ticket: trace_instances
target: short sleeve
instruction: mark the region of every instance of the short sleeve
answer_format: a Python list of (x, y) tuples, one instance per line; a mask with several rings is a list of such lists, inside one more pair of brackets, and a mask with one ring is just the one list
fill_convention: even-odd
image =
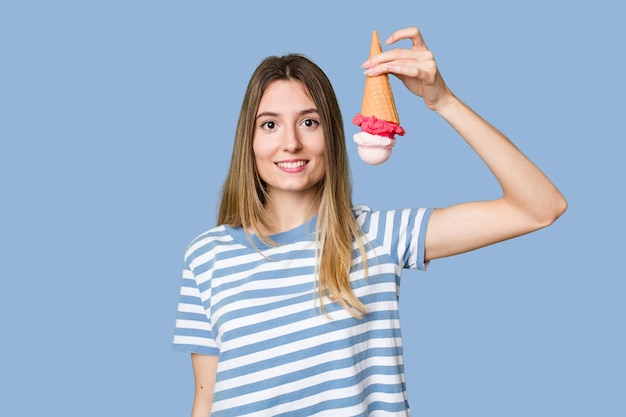
[(403, 268), (425, 270), (429, 264), (425, 260), (425, 238), (429, 219), (433, 208), (413, 208), (379, 211), (373, 211), (365, 206), (360, 206), (356, 216), (362, 227), (368, 240), (377, 244), (383, 252), (391, 257), (395, 263)]
[(211, 355), (219, 355), (219, 350), (214, 339), (212, 329), (207, 313), (210, 309), (210, 301), (203, 302), (201, 296), (194, 274), (190, 267), (186, 263), (183, 267), (180, 291), (177, 311), (175, 329), (172, 348), (175, 351), (206, 354)]

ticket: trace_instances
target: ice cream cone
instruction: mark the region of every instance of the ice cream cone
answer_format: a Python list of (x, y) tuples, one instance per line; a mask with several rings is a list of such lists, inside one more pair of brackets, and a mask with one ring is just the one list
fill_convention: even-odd
[[(362, 105), (361, 115), (368, 117), (374, 116), (379, 119), (399, 124), (399, 120), (388, 76), (388, 74), (383, 74), (376, 76), (366, 76)], [(377, 54), (381, 53), (382, 49), (378, 33), (374, 29), (370, 49), (370, 58)]]

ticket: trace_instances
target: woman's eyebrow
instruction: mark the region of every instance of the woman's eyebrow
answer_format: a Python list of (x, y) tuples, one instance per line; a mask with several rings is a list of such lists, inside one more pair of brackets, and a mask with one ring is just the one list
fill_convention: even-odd
[(258, 119), (262, 117), (277, 117), (278, 115), (278, 113), (266, 111), (264, 112), (262, 112), (256, 115), (255, 119)]
[[(255, 119), (258, 119), (262, 117), (278, 117), (279, 113), (274, 112), (270, 111), (265, 111), (256, 115)], [(302, 116), (315, 113), (315, 115), (319, 113), (317, 109), (315, 108), (311, 108), (309, 109), (305, 109), (299, 112), (297, 115)]]
[(309, 108), (311, 109), (306, 109), (300, 112), (299, 115), (301, 116), (309, 114), (314, 113), (318, 114), (319, 113), (317, 109), (315, 108)]

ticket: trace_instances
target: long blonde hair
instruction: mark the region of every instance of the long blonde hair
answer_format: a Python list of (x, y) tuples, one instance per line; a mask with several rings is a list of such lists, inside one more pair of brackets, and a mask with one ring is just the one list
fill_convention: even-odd
[(365, 307), (354, 293), (350, 285), (349, 274), (352, 264), (353, 242), (356, 241), (367, 272), (367, 258), (361, 229), (352, 212), (352, 188), (341, 112), (332, 85), (323, 71), (309, 59), (299, 54), (289, 54), (281, 57), (271, 56), (262, 61), (253, 74), (246, 90), (239, 117), (229, 171), (223, 186), (217, 224), (227, 224), (255, 232), (265, 241), (272, 242), (260, 230), (266, 230), (270, 223), (264, 208), (267, 197), (263, 182), (258, 173), (252, 148), (255, 120), (261, 98), (269, 85), (276, 80), (294, 80), (303, 83), (316, 106), (320, 117), (325, 139), (325, 174), (318, 187), (319, 208), (317, 223), (317, 238), (319, 250), (317, 255), (318, 293), (321, 301), (324, 296), (338, 303), (356, 317), (361, 317), (365, 312)]

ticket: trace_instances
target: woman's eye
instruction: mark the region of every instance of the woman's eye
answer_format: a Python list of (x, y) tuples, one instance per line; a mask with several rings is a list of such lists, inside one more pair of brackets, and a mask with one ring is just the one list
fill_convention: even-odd
[(271, 121), (267, 121), (262, 124), (261, 127), (267, 130), (273, 130), (276, 126), (275, 122)]
[(309, 127), (314, 127), (319, 125), (319, 122), (313, 119), (305, 119), (303, 122), (304, 126)]

